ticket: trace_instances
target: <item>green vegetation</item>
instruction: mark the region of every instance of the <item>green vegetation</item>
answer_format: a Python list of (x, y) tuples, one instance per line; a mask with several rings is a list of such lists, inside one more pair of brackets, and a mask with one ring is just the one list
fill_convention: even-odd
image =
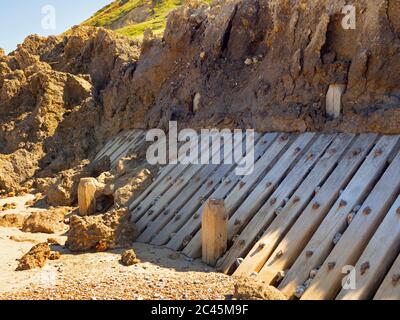
[[(97, 26), (101, 27), (110, 28), (121, 34), (135, 38), (141, 38), (146, 29), (151, 28), (156, 35), (162, 34), (165, 28), (168, 14), (173, 10), (188, 1), (182, 0), (117, 0), (95, 13), (95, 15), (83, 23), (85, 25)], [(140, 22), (131, 22), (135, 20), (135, 15), (137, 15)], [(203, 2), (209, 3), (213, 0), (200, 0)]]

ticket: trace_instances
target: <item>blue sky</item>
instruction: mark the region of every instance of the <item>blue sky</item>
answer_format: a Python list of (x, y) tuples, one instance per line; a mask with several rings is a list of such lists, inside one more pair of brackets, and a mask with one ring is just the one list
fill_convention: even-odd
[[(53, 34), (61, 34), (72, 26), (80, 23), (88, 18), (99, 9), (112, 2), (112, 0), (0, 0), (0, 46), (7, 52), (14, 50), (17, 44), (22, 42), (27, 35), (34, 33), (45, 36)], [(51, 5), (55, 10), (55, 19), (52, 19), (52, 9), (47, 6)], [(55, 21), (55, 25), (55, 29), (52, 28), (54, 25), (51, 21)], [(43, 7), (45, 12), (42, 12)]]

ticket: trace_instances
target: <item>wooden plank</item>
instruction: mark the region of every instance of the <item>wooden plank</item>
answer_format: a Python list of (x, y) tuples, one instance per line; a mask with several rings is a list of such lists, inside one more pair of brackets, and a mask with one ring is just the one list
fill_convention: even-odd
[(400, 197), (398, 197), (364, 251), (355, 266), (356, 273), (355, 280), (355, 290), (348, 290), (342, 289), (337, 297), (338, 300), (361, 300), (373, 298), (378, 288), (392, 264), (398, 255), (400, 250)]
[[(140, 196), (128, 206), (131, 211), (131, 222), (136, 223), (150, 207), (156, 204), (156, 203), (164, 193), (167, 190), (173, 186), (177, 182), (180, 175), (185, 173), (186, 170), (190, 170), (195, 166), (200, 167), (200, 165), (190, 165), (176, 164), (178, 165), (167, 165), (167, 170), (169, 170), (172, 166), (172, 170), (169, 171), (168, 175), (164, 175), (161, 179), (157, 179), (158, 182), (153, 184), (148, 188), (149, 192), (144, 192), (145, 196)], [(203, 147), (201, 151), (205, 150), (210, 146)], [(257, 140), (259, 135), (256, 135)]]
[[(288, 149), (273, 167), (250, 194), (240, 207), (233, 215), (230, 219), (228, 225), (228, 239), (232, 240), (235, 234), (233, 230), (239, 225), (244, 225), (245, 219), (250, 220), (252, 213), (256, 212), (259, 207), (270, 193), (272, 193), (274, 186), (278, 185), (293, 164), (297, 162), (301, 157), (306, 149), (312, 142), (315, 135), (311, 133), (307, 133), (299, 136)], [(190, 257), (198, 257), (201, 253), (201, 239), (200, 232), (198, 232), (188, 245), (183, 252)], [(280, 152), (274, 155), (271, 154), (271, 159), (273, 159), (280, 154)], [(238, 210), (240, 210), (240, 221)], [(235, 192), (232, 193), (234, 196)]]
[[(270, 198), (262, 206), (237, 238), (234, 244), (227, 254), (217, 266), (227, 273), (233, 270), (238, 257), (244, 257), (249, 251), (259, 235), (263, 233), (268, 226), (276, 217), (289, 198), (322, 155), (335, 137), (335, 135), (324, 135), (318, 135), (318, 139), (311, 145), (310, 149), (303, 153), (300, 159), (290, 171), (286, 177), (279, 185)], [(244, 221), (242, 212), (236, 212), (232, 218), (231, 231), (232, 235), (240, 232), (240, 224), (234, 222), (238, 221)], [(235, 275), (242, 275), (246, 273), (246, 263), (242, 269), (242, 265), (236, 270)], [(248, 260), (249, 264), (252, 261)]]
[(135, 135), (129, 138), (131, 142), (123, 148), (117, 152), (116, 152), (110, 157), (111, 163), (111, 167), (115, 167), (120, 159), (124, 157), (128, 154), (133, 152), (138, 149), (145, 140), (145, 136), (144, 132), (140, 131), (138, 131)]
[[(157, 218), (165, 208), (181, 191), (185, 189), (188, 183), (198, 175), (199, 171), (205, 166), (201, 165), (190, 165), (188, 169), (182, 174), (180, 178), (176, 180), (174, 184), (163, 194), (159, 198), (157, 202), (152, 204), (150, 209), (147, 215), (142, 215), (142, 217), (135, 222), (137, 229), (142, 233), (151, 222), (156, 220)], [(136, 240), (140, 241), (149, 241), (151, 236), (155, 234), (151, 231), (159, 231), (157, 226), (153, 224), (153, 228), (157, 228), (158, 230), (154, 230), (152, 229)], [(222, 148), (214, 153), (220, 152), (223, 155), (223, 146), (220, 147)], [(213, 155), (210, 154), (210, 160)], [(241, 140), (238, 144), (242, 144)]]
[[(322, 184), (335, 167), (350, 144), (352, 143), (355, 136), (351, 134), (340, 134), (333, 142), (332, 144), (317, 163), (313, 169), (292, 196), (279, 214), (274, 220), (260, 239), (254, 246), (241, 264), (236, 272), (238, 274), (250, 274), (253, 272), (259, 272), (273, 251), (312, 198), (316, 188)], [(226, 268), (223, 272), (229, 272), (228, 268)]]
[(138, 197), (128, 203), (128, 207), (130, 211), (131, 211), (137, 208), (137, 207), (154, 189), (157, 186), (166, 178), (166, 176), (170, 175), (172, 172), (177, 166), (176, 164), (168, 164), (161, 168), (158, 175), (157, 176), (148, 188), (141, 193)]
[(124, 132), (121, 132), (115, 136), (107, 141), (105, 145), (102, 148), (97, 154), (94, 160), (95, 161), (99, 160), (104, 154), (107, 150), (116, 144), (120, 144), (119, 143), (123, 138)]
[[(387, 136), (379, 139), (377, 144), (334, 205), (309, 242), (283, 280), (279, 287), (289, 298), (293, 295), (298, 287), (304, 283), (309, 277), (310, 272), (317, 267), (321, 265), (332, 249), (335, 236), (343, 231), (346, 225), (346, 220), (348, 215), (358, 204), (364, 200), (366, 196), (382, 173), (385, 168), (388, 159), (397, 144), (399, 137)], [(380, 156), (375, 155), (379, 150)], [(278, 260), (280, 255), (274, 257)]]
[(140, 134), (140, 132), (135, 130), (133, 130), (129, 135), (125, 142), (120, 144), (120, 146), (111, 154), (110, 155), (110, 160), (112, 164), (113, 164), (120, 155), (121, 154), (125, 151), (129, 149), (136, 141), (136, 140)]
[[(138, 241), (148, 242), (160, 232), (160, 231), (171, 219), (178, 220), (182, 219), (182, 216), (176, 212), (187, 203), (204, 183), (209, 184), (213, 184), (213, 174), (221, 165), (211, 165), (204, 165), (200, 172), (195, 176), (175, 199), (169, 203), (167, 207), (163, 209), (163, 214), (161, 214), (147, 226), (146, 230), (138, 237)], [(259, 149), (264, 150), (272, 143), (277, 134), (267, 134), (255, 144), (255, 150)], [(239, 142), (236, 146), (238, 146), (243, 142)], [(223, 153), (223, 149), (221, 149), (221, 153)], [(165, 236), (170, 235), (170, 232)], [(194, 211), (191, 212), (193, 215)]]
[(225, 210), (224, 200), (218, 199), (209, 199), (206, 203), (202, 217), (202, 258), (203, 262), (211, 266), (214, 266), (220, 256), (226, 252), (227, 246), (227, 225), (228, 217)]
[[(302, 299), (307, 300), (324, 300), (333, 299), (341, 289), (342, 280), (343, 276), (342, 271), (344, 266), (355, 265), (362, 252), (398, 195), (400, 190), (400, 153), (392, 162), (370, 194), (356, 215), (353, 217), (354, 212), (349, 218), (348, 223), (352, 219), (351, 223), (320, 269), (310, 286), (305, 292)], [(332, 268), (333, 262), (335, 266)]]
[[(174, 250), (178, 250), (186, 246), (189, 241), (193, 239), (193, 235), (200, 229), (200, 224), (199, 219), (201, 216), (204, 207), (200, 207), (192, 216), (190, 220), (175, 234), (171, 238), (166, 246)], [(241, 177), (237, 175), (235, 171), (231, 171), (229, 175), (213, 192), (209, 197), (224, 199), (232, 190), (236, 186), (239, 181)], [(283, 143), (275, 141), (272, 146), (268, 149), (268, 153), (272, 155), (276, 153), (276, 158), (280, 152), (291, 140), (288, 135), (284, 135), (287, 137), (285, 139), (281, 139)], [(271, 164), (277, 159), (272, 159), (271, 162), (267, 162)], [(197, 236), (200, 242), (200, 235), (198, 234)], [(202, 252), (198, 252), (198, 256), (200, 256)], [(256, 149), (256, 153), (261, 149)], [(277, 148), (277, 145), (280, 146), (280, 148)], [(255, 157), (256, 159), (259, 157)]]
[(127, 131), (129, 132), (124, 132), (122, 133), (120, 138), (117, 141), (117, 142), (112, 145), (101, 157), (107, 156), (111, 157), (110, 156), (124, 144), (128, 141), (129, 141), (129, 137), (134, 134), (134, 131)]
[[(278, 246), (271, 255), (264, 266), (260, 271), (259, 276), (268, 283), (272, 283), (274, 277), (269, 276), (270, 272), (264, 274), (264, 270), (285, 270), (289, 268), (299, 255), (304, 248), (318, 226), (324, 218), (339, 195), (340, 190), (344, 188), (362, 163), (377, 137), (376, 135), (360, 135), (356, 140), (352, 146), (327, 180), (315, 194), (312, 200), (305, 209), (286, 235), (280, 242)], [(280, 257), (278, 260), (274, 257), (279, 253)]]
[(373, 300), (400, 300), (400, 255), (399, 255), (383, 281), (376, 294)]

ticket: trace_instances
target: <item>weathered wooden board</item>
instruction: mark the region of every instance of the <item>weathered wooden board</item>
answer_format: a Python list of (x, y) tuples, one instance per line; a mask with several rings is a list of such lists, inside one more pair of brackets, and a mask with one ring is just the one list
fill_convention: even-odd
[[(268, 172), (266, 176), (258, 185), (260, 185), (265, 188), (261, 189), (257, 187), (250, 193), (252, 194), (256, 193), (255, 200), (250, 201), (250, 207), (246, 208), (251, 211), (254, 205), (263, 204), (260, 196), (264, 196), (273, 190), (273, 185), (278, 185), (279, 182), (294, 163), (301, 157), (303, 149), (306, 149), (313, 140), (315, 134), (304, 134), (297, 138), (274, 166)], [(201, 235), (199, 231), (183, 251), (186, 254), (191, 257), (198, 257), (201, 253)], [(232, 231), (232, 226), (236, 227), (237, 223), (236, 213), (229, 219), (228, 230), (228, 237), (231, 241), (234, 235)], [(268, 152), (272, 161), (280, 152), (273, 156), (271, 152)], [(241, 206), (245, 205), (247, 206), (248, 198)], [(270, 186), (266, 186), (268, 182), (273, 184)], [(232, 208), (228, 214), (231, 216)], [(233, 196), (238, 192), (232, 192)], [(269, 161), (265, 163), (269, 166)], [(230, 199), (234, 199), (234, 197), (230, 197)], [(265, 200), (265, 197), (261, 198)], [(233, 208), (233, 206), (229, 207)]]
[[(177, 196), (174, 200), (170, 202), (161, 215), (148, 225), (145, 231), (139, 236), (138, 241), (148, 242), (159, 233), (158, 232), (172, 219), (177, 220), (182, 219), (182, 215), (176, 213), (177, 211), (186, 204), (201, 187), (205, 183), (211, 185), (214, 183), (213, 179), (213, 174), (223, 165), (204, 165), (200, 171)], [(256, 142), (255, 147), (260, 153), (264, 153), (265, 151), (275, 138), (277, 134), (266, 134), (263, 138)]]
[[(191, 219), (173, 236), (167, 245), (167, 247), (177, 250), (181, 248), (183, 244), (187, 245), (193, 234), (197, 232), (200, 228), (199, 217), (201, 217), (203, 206), (201, 206), (193, 215)], [(210, 197), (214, 198), (225, 199), (227, 196), (240, 181), (241, 177), (237, 175), (235, 171), (231, 171), (229, 175), (213, 192)], [(264, 165), (268, 168), (271, 163), (277, 159), (279, 153), (289, 141), (289, 138), (283, 140), (287, 142), (282, 144), (280, 142), (274, 141), (274, 143), (270, 146), (268, 150), (268, 154), (270, 154), (271, 160)], [(257, 159), (263, 155), (261, 152), (256, 158)], [(282, 146), (280, 148), (276, 148), (277, 144)], [(197, 236), (200, 242), (200, 235), (198, 234)], [(256, 152), (263, 149), (259, 148)], [(201, 245), (199, 246), (201, 251)], [(257, 163), (260, 161), (259, 159)]]
[[(273, 193), (269, 200), (263, 204), (263, 205), (240, 234), (228, 254), (224, 257), (224, 261), (220, 267), (226, 272), (233, 269), (237, 258), (246, 256), (246, 255), (257, 240), (258, 236), (262, 235), (271, 222), (275, 219), (285, 205), (292, 194), (300, 184), (333, 140), (336, 135), (320, 135), (316, 141), (314, 141), (308, 150), (307, 148), (298, 161)], [(240, 265), (237, 271), (236, 269), (235, 275), (241, 275), (245, 274), (246, 266), (242, 269)], [(235, 214), (233, 219), (242, 219)], [(236, 229), (235, 232), (239, 233), (240, 230)], [(250, 256), (248, 262), (250, 262)]]
[[(355, 265), (363, 250), (393, 203), (400, 191), (400, 154), (398, 154), (367, 198), (360, 209), (353, 218), (354, 213), (350, 214), (348, 221), (350, 224), (339, 241), (323, 264), (318, 273), (301, 299), (316, 300), (334, 299), (341, 288), (343, 275), (342, 271), (344, 266), (351, 265)], [(334, 267), (328, 267), (333, 265), (334, 263)]]
[[(235, 274), (250, 274), (253, 272), (258, 272), (263, 266), (284, 235), (290, 228), (314, 195), (315, 189), (323, 183), (335, 167), (348, 147), (353, 141), (354, 135), (350, 134), (341, 134), (334, 140), (332, 144), (317, 163), (313, 169), (304, 180), (281, 211), (268, 228), (259, 241), (255, 244), (253, 248), (241, 264)], [(224, 272), (229, 271), (225, 268)]]
[[(268, 283), (272, 282), (276, 275), (271, 276), (270, 270), (285, 270), (289, 268), (297, 258), (306, 245), (309, 240), (339, 195), (340, 190), (344, 188), (362, 163), (373, 144), (377, 135), (363, 135), (358, 137), (352, 146), (327, 180), (315, 194), (311, 201), (271, 255), (264, 266), (260, 271), (259, 276)], [(275, 257), (279, 252), (280, 258), (275, 260)]]
[[(279, 288), (289, 297), (293, 296), (297, 288), (305, 282), (309, 277), (311, 271), (321, 265), (332, 249), (334, 238), (345, 229), (347, 216), (351, 211), (363, 201), (385, 168), (388, 159), (399, 140), (399, 137), (387, 136), (380, 139), (361, 167), (332, 208), (292, 267), (284, 278)], [(274, 257), (278, 260), (280, 255)]]
[(373, 300), (400, 300), (400, 255), (399, 255), (380, 286)]
[(337, 297), (338, 300), (363, 300), (373, 298), (376, 291), (384, 278), (386, 273), (390, 268), (398, 255), (400, 250), (400, 196), (395, 202), (387, 214), (385, 218), (368, 244), (355, 266), (356, 273), (355, 278), (355, 289), (342, 289)]
[[(269, 171), (271, 162), (275, 164), (275, 161), (287, 145), (287, 141), (281, 136), (268, 151), (256, 164), (257, 170), (250, 175), (242, 178), (237, 186), (229, 194), (226, 199), (226, 209), (229, 216), (231, 216), (234, 211), (234, 209), (240, 205), (246, 197), (251, 189), (260, 177), (260, 172), (264, 172)], [(198, 257), (201, 253), (201, 231), (199, 231), (193, 238), (184, 250), (184, 253), (192, 257)], [(304, 136), (304, 139), (299, 139), (299, 143), (293, 142), (298, 146), (293, 148), (293, 152), (300, 146), (304, 147), (313, 139), (314, 135), (311, 134)], [(231, 218), (228, 225), (228, 237), (230, 241), (234, 235), (232, 231), (232, 226), (236, 223), (233, 223)], [(288, 162), (283, 162), (282, 166), (287, 165), (287, 168), (298, 158), (292, 154), (292, 160), (289, 165)], [(297, 154), (301, 153), (300, 150)]]

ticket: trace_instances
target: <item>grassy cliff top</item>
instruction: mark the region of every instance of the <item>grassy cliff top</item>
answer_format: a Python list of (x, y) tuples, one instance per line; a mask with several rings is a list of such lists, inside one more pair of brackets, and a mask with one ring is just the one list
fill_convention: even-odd
[[(165, 28), (168, 14), (173, 10), (188, 1), (182, 0), (116, 0), (95, 13), (92, 17), (84, 22), (83, 25), (95, 26), (108, 28), (114, 30), (119, 33), (128, 36), (136, 38), (141, 38), (146, 29), (151, 28), (154, 34), (162, 34)], [(209, 3), (213, 0), (203, 0), (202, 2)]]

